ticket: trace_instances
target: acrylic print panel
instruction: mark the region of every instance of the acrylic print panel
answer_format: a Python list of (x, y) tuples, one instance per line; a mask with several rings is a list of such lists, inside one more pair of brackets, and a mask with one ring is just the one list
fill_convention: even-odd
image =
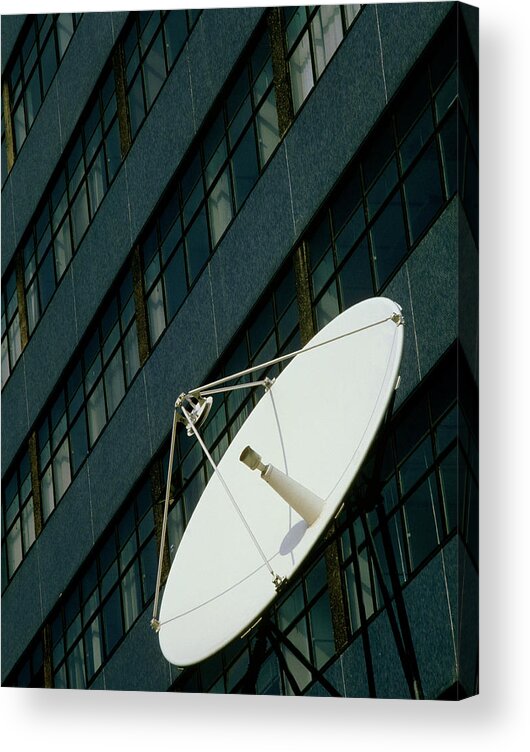
[[(388, 409), (398, 380), (403, 346), (403, 318), (398, 303), (377, 296), (348, 309), (314, 337), (287, 365), (281, 376), (264, 384), (266, 392), (232, 440), (222, 459), (209, 482), (188, 525), (169, 574), (157, 624), (162, 651), (171, 663), (183, 667), (204, 661), (253, 626), (297, 573), (336, 515), (345, 494), (357, 474)], [(331, 404), (327, 409), (319, 409), (320, 395)], [(262, 483), (248, 470), (260, 470)], [(199, 394), (207, 397), (209, 388), (201, 388)], [(193, 418), (184, 411), (188, 423)]]
[[(466, 698), (478, 692), (478, 453), (477, 449), (478, 13), (471, 5), (443, 3), (392, 4), (46, 14), (2, 17), (3, 100), (2, 141), (2, 681), (4, 685), (195, 692), (447, 699)], [(198, 443), (179, 425), (169, 492), (167, 531), (162, 533), (173, 407), (181, 392), (298, 350), (348, 308), (374, 296), (396, 300), (402, 305), (405, 328), (400, 384), (392, 407), (331, 525), (256, 624), (211, 656), (182, 670), (169, 667), (152, 628), (160, 547), (162, 592), (185, 531), (213, 472)], [(215, 396), (210, 413), (198, 430), (215, 463), (221, 462), (262, 391), (242, 389)], [(315, 394), (314, 413), (327, 421), (341, 405), (342, 394)], [(283, 360), (251, 378), (277, 377), (285, 367)]]

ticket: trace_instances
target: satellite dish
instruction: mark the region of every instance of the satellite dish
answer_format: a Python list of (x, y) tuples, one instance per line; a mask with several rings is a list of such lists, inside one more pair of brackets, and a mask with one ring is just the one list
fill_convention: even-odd
[[(397, 384), (403, 345), (403, 319), (399, 305), (385, 298), (372, 298), (347, 309), (324, 328), (302, 349), (274, 382), (268, 382), (264, 394), (235, 437), (205, 489), (181, 540), (164, 590), (159, 619), (153, 619), (165, 658), (179, 667), (192, 665), (208, 658), (251, 627), (273, 601), (283, 582), (293, 576), (336, 514), (375, 437)], [(200, 438), (187, 411), (188, 427)], [(193, 390), (195, 397), (208, 391), (206, 387)]]

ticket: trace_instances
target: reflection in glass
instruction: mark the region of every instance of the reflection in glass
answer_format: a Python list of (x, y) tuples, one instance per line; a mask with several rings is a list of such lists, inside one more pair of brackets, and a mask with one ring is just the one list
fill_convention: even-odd
[(149, 110), (161, 87), (166, 75), (162, 34), (160, 30), (154, 43), (144, 62), (144, 68), (145, 86), (147, 105)]
[(53, 460), (53, 470), (55, 485), (55, 497), (58, 502), (61, 498), (69, 486), (71, 481), (71, 477), (69, 453), (69, 441), (67, 436), (57, 452)]
[(141, 597), (139, 567), (137, 559), (133, 565), (123, 577), (121, 586), (122, 590), (123, 603), (124, 625), (124, 630), (128, 631), (140, 612), (142, 604)]
[(336, 283), (332, 282), (319, 301), (316, 305), (315, 310), (317, 322), (317, 328), (320, 330), (338, 315), (339, 311), (339, 307)]
[(350, 258), (345, 264), (340, 273), (339, 278), (341, 293), (342, 308), (344, 309), (373, 295), (373, 288), (368, 249), (368, 245), (366, 237), (356, 249)]
[(41, 501), (42, 505), (43, 521), (47, 521), (46, 520), (54, 509), (54, 496), (53, 485), (52, 468), (50, 464), (41, 480)]
[(205, 208), (204, 205), (193, 224), (188, 230), (186, 237), (186, 242), (188, 266), (190, 280), (190, 284), (194, 281), (203, 267), (209, 255), (209, 247), (208, 231)]
[(208, 200), (208, 205), (212, 238), (212, 245), (216, 245), (232, 218), (232, 207), (229, 174), (229, 168), (227, 167), (217, 182)]
[(69, 218), (66, 217), (55, 238), (54, 245), (54, 251), (56, 270), (56, 274), (58, 281), (62, 277), (71, 258), (72, 253), (70, 235), (70, 229)]
[(377, 288), (380, 289), (406, 254), (407, 248), (400, 193), (398, 189), (375, 223), (370, 233), (371, 237)]
[(293, 52), (289, 62), (290, 75), (292, 92), (294, 111), (297, 112), (303, 102), (313, 87), (313, 76), (309, 38), (309, 32), (306, 31), (301, 40)]
[(125, 387), (123, 369), (122, 353), (119, 348), (107, 367), (104, 375), (108, 414), (109, 418), (113, 414), (125, 393)]
[(438, 159), (435, 140), (429, 147), (411, 173), (405, 181), (405, 194), (408, 217), (412, 243), (419, 237), (433, 218), (442, 203), (443, 198), (442, 194)]
[(407, 533), (412, 570), (416, 569), (431, 552), (439, 542), (439, 534), (437, 528), (435, 516), (435, 504), (438, 505), (435, 479), (432, 474), (412, 495), (404, 505), (406, 519)]
[(312, 22), (313, 44), (314, 48), (316, 75), (318, 79), (342, 40), (343, 35), (342, 28), (341, 10), (340, 6), (321, 6)]
[(17, 569), (21, 562), (23, 557), (20, 524), (20, 519), (17, 520), (7, 535), (7, 553), (9, 572), (10, 576)]
[(33, 507), (33, 498), (30, 498), (22, 510), (21, 515), (21, 520), (23, 537), (24, 551), (27, 551), (35, 540), (34, 508)]
[(87, 667), (89, 680), (94, 675), (101, 665), (102, 661), (102, 644), (100, 620), (97, 616), (91, 623), (85, 631), (84, 639)]
[(335, 653), (335, 646), (329, 598), (327, 590), (312, 608), (309, 614), (314, 661), (317, 668), (321, 668)]
[(84, 663), (84, 651), (82, 641), (79, 641), (67, 658), (69, 683), (69, 687), (84, 689), (86, 686)]
[(252, 124), (247, 130), (232, 157), (232, 163), (236, 208), (238, 210), (253, 187), (258, 177), (259, 169), (257, 159), (254, 131)]
[[(286, 676), (286, 686), (287, 694), (295, 694), (300, 690), (304, 689), (311, 680), (311, 673), (307, 667), (292, 653), (288, 646), (282, 643), (282, 649), (288, 668), (292, 675), (297, 686), (293, 688)], [(287, 638), (305, 657), (309, 662), (309, 648), (306, 623), (303, 617), (294, 628), (288, 633)]]
[(258, 139), (260, 155), (260, 163), (262, 168), (267, 163), (271, 156), (279, 141), (279, 132), (274, 90), (272, 90), (260, 109), (257, 115), (257, 121)]
[(106, 421), (105, 410), (105, 403), (103, 387), (103, 383), (101, 379), (89, 398), (87, 404), (87, 413), (90, 441), (90, 445), (92, 446), (105, 426)]
[(83, 184), (72, 207), (72, 227), (74, 239), (74, 246), (78, 246), (89, 224), (89, 213), (86, 186), (87, 185)]
[(433, 454), (430, 433), (426, 438), (407, 460), (400, 467), (399, 475), (401, 484), (402, 493), (405, 494), (433, 463)]
[(149, 296), (147, 302), (149, 325), (149, 329), (151, 337), (151, 344), (154, 344), (158, 339), (164, 330), (165, 326), (165, 317), (162, 293), (162, 283), (160, 280), (155, 286)]

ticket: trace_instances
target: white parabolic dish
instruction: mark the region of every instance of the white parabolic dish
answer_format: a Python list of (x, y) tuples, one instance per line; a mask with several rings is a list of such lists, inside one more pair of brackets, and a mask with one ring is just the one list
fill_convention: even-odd
[[(403, 329), (399, 305), (385, 298), (372, 298), (347, 309), (317, 334), (305, 348), (338, 337), (342, 338), (296, 356), (262, 397), (237, 434), (219, 464), (219, 470), (275, 573), (290, 579), (333, 518), (364, 459), (382, 421), (397, 381), (403, 346)], [(208, 658), (250, 627), (277, 596), (270, 573), (217, 476), (213, 475), (204, 491), (177, 550), (163, 594), (160, 615), (159, 643), (166, 660), (182, 668)], [(262, 478), (238, 460), (247, 444), (262, 456), (264, 463), (270, 463), (324, 500), (321, 514), (310, 527)]]

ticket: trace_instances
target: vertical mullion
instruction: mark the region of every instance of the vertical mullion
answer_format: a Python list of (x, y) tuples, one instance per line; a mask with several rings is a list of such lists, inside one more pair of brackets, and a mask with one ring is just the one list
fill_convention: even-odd
[(326, 547), (325, 556), (327, 582), (331, 613), (335, 647), (337, 653), (343, 650), (346, 646), (348, 642), (348, 635), (346, 609), (342, 583), (339, 553), (339, 546), (336, 522), (333, 526), (327, 536), (330, 540), (330, 544)]
[(354, 576), (361, 627), (361, 638), (364, 650), (364, 654), (366, 667), (366, 674), (369, 691), (371, 697), (376, 697), (376, 691), (370, 642), (368, 633), (366, 613), (358, 560), (359, 549), (362, 544), (358, 544), (355, 530), (351, 526), (350, 534), (352, 545), (352, 564)]
[[(312, 24), (316, 17), (320, 15), (320, 8), (307, 20), (307, 29), (309, 44), (313, 79), (313, 83), (311, 90), (315, 87), (318, 81), (316, 62), (315, 59), (314, 42)], [(310, 92), (309, 91), (304, 100), (306, 99)], [(321, 24), (322, 34), (323, 34), (322, 24)], [(321, 23), (320, 16), (318, 21)], [(323, 35), (322, 37), (322, 45), (323, 43)], [(323, 53), (324, 51), (324, 45), (323, 47)]]
[(342, 6), (339, 6), (341, 17), (341, 24), (342, 28), (343, 38), (343, 40), (349, 28), (347, 25), (346, 14), (346, 10), (344, 5), (340, 5)]
[(143, 366), (150, 354), (149, 339), (149, 331), (146, 298), (144, 289), (141, 258), (139, 245), (135, 245), (132, 253), (131, 262), (131, 269), (133, 285), (133, 293), (135, 309), (135, 316), (140, 366)]
[[(53, 649), (51, 629), (51, 625), (49, 622), (44, 625), (42, 633), (43, 649), (43, 662), (44, 684), (44, 688), (53, 688), (53, 664), (52, 657)], [(65, 657), (65, 665), (66, 663), (66, 655)]]
[(270, 8), (267, 12), (267, 24), (271, 48), (271, 58), (273, 73), (273, 84), (275, 92), (276, 105), (278, 120), (279, 138), (281, 140), (294, 118), (294, 109), (293, 105), (285, 39), (285, 24), (281, 8)]
[(38, 456), (37, 447), (37, 439), (36, 430), (29, 435), (28, 449), (30, 465), (31, 482), (33, 498), (34, 519), (35, 531), (35, 539), (39, 536), (42, 530), (43, 524), (43, 517), (42, 504), (41, 489), (39, 477)]
[[(348, 636), (346, 610), (342, 586), (336, 526), (334, 525), (328, 536), (329, 544), (326, 548), (325, 553), (326, 572), (332, 619), (335, 647), (337, 653), (346, 646)], [(312, 311), (309, 266), (309, 254), (307, 244), (303, 242), (297, 246), (293, 257), (296, 286), (296, 298), (299, 316), (301, 344), (305, 345), (315, 334), (315, 330)]]
[(2, 103), (4, 122), (5, 141), (7, 160), (7, 171), (10, 172), (14, 164), (15, 158), (15, 150), (13, 124), (11, 114), (10, 92), (7, 76), (2, 83)]
[[(338, 653), (347, 645), (348, 635), (346, 609), (342, 584), (336, 526), (334, 525), (328, 536), (330, 542), (325, 551), (325, 556), (327, 584), (330, 601), (335, 648)], [(309, 250), (306, 242), (297, 245), (293, 258), (296, 286), (296, 297), (300, 327), (301, 344), (305, 345), (315, 334), (315, 330), (313, 318), (309, 266)]]
[(296, 288), (296, 298), (299, 318), (301, 343), (303, 347), (316, 333), (313, 321), (310, 278), (309, 267), (309, 250), (306, 242), (303, 242), (296, 247), (293, 260)]
[(21, 349), (21, 353), (27, 345), (29, 338), (29, 331), (25, 293), (24, 266), (24, 261), (22, 252), (17, 252), (15, 256), (16, 291), (17, 295), (18, 311), (20, 331)]
[(158, 552), (163, 544), (164, 549), (163, 553), (161, 577), (161, 585), (164, 584), (169, 574), (170, 566), (169, 539), (167, 532), (164, 542), (162, 539), (163, 515), (164, 490), (166, 480), (163, 476), (162, 467), (160, 460), (153, 463), (149, 471), (151, 482), (151, 497), (153, 510), (156, 543)]
[(116, 46), (112, 56), (112, 62), (114, 74), (117, 105), (117, 113), (119, 126), (120, 148), (122, 158), (124, 159), (131, 145), (132, 141), (130, 117), (127, 94), (125, 57), (123, 44), (120, 40)]

